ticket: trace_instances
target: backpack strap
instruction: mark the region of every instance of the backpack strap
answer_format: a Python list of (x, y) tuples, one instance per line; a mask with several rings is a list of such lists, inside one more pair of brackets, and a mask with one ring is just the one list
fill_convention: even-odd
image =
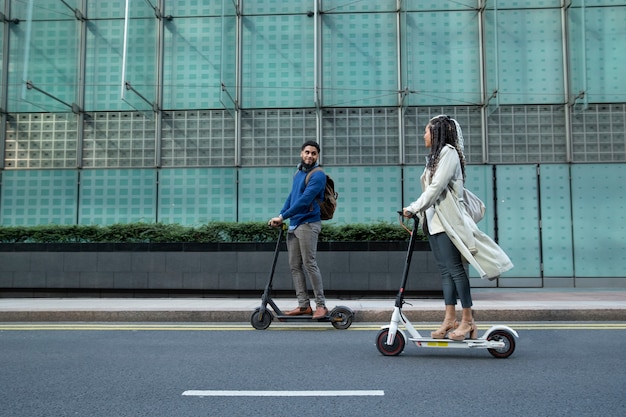
[[(308, 173), (307, 174), (305, 178), (305, 189), (307, 185), (308, 185), (310, 178), (314, 172), (319, 171), (323, 171), (321, 167), (317, 166)], [(318, 205), (324, 200), (315, 199), (317, 200), (315, 200), (318, 204)], [(312, 203), (309, 209), (309, 211), (312, 211), (313, 209), (313, 203)]]
[(322, 171), (322, 168), (318, 166), (316, 167), (308, 173), (307, 174), (305, 178), (305, 187), (307, 186), (311, 176), (314, 172), (318, 171)]

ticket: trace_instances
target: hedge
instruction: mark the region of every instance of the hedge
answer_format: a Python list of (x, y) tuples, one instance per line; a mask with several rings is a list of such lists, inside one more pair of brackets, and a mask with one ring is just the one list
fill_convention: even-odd
[[(271, 242), (277, 239), (277, 230), (269, 227), (265, 222), (212, 222), (198, 227), (183, 226), (178, 224), (141, 223), (116, 224), (107, 226), (87, 225), (51, 225), (29, 226), (0, 226), (0, 243), (163, 243), (169, 242), (174, 243), (188, 242), (209, 243), (244, 242)], [(372, 224), (359, 224), (337, 225), (324, 223), (319, 240), (323, 242), (346, 241), (407, 241), (410, 234), (398, 224), (380, 222)], [(418, 240), (426, 240), (420, 230)]]

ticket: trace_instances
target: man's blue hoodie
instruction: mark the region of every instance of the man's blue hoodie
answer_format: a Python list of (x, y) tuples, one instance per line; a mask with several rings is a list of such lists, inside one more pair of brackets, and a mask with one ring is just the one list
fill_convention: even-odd
[(294, 176), (293, 181), (292, 189), (286, 200), (284, 205), (280, 213), (284, 219), (290, 219), (290, 229), (293, 229), (302, 224), (321, 221), (320, 208), (316, 200), (323, 200), (326, 181), (326, 176), (324, 172), (319, 170), (312, 174), (307, 185), (305, 187), (305, 179), (307, 175), (314, 167), (308, 170), (299, 165), (298, 170)]

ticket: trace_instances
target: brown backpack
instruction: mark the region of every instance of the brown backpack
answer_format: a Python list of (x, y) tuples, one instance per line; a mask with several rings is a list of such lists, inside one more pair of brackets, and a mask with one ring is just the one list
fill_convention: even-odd
[[(332, 219), (337, 206), (338, 193), (335, 191), (333, 179), (329, 176), (325, 174), (326, 176), (326, 185), (324, 191), (324, 200), (317, 200), (320, 207), (321, 215), (321, 220), (328, 220)], [(307, 186), (311, 175), (317, 171), (322, 171), (321, 167), (316, 167), (308, 173), (305, 179), (305, 187)]]

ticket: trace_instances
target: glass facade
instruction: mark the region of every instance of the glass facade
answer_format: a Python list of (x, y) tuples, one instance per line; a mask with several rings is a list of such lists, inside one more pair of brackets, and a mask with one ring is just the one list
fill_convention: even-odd
[[(341, 193), (335, 224), (395, 221), (395, 211), (418, 196), (418, 179), (426, 153), (422, 140), (424, 126), (432, 116), (444, 113), (455, 117), (463, 127), (469, 187), (485, 200), (490, 214), (481, 227), (496, 236), (518, 266), (510, 272), (512, 285), (543, 286), (545, 278), (612, 277), (613, 271), (626, 270), (626, 260), (604, 258), (625, 248), (623, 182), (616, 182), (626, 164), (626, 0), (435, 1), (427, 0), (205, 0), (0, 0), (2, 23), (0, 34), (0, 151), (0, 225), (105, 224), (144, 221), (197, 225), (211, 221), (259, 221), (277, 213), (286, 197), (302, 143), (312, 138), (322, 145), (321, 161)], [(582, 213), (596, 213), (599, 197), (617, 225), (588, 229)], [(587, 239), (603, 239), (611, 246), (592, 257), (583, 254)], [(611, 194), (601, 189), (600, 183), (611, 184)]]

